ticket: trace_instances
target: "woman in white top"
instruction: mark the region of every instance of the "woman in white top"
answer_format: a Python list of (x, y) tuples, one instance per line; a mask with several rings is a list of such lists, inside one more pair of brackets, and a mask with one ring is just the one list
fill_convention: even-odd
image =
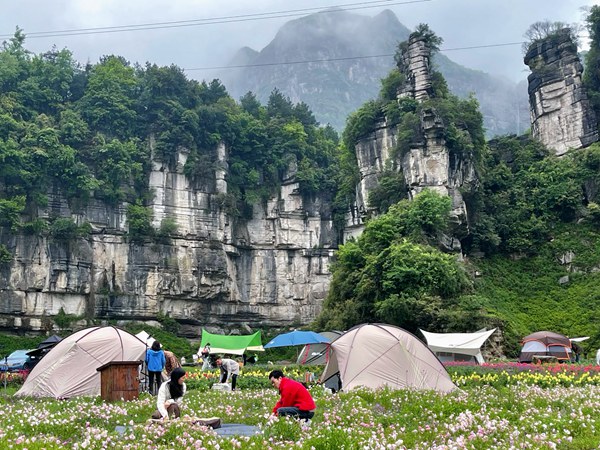
[(216, 361), (217, 366), (221, 369), (221, 377), (220, 382), (224, 383), (230, 379), (231, 379), (231, 389), (232, 391), (236, 389), (236, 383), (240, 370), (238, 362), (231, 359), (219, 357)]
[(179, 418), (181, 413), (180, 408), (183, 397), (186, 392), (186, 386), (184, 382), (185, 371), (181, 368), (177, 368), (172, 371), (170, 380), (162, 383), (158, 392), (157, 399), (157, 409), (152, 416), (153, 419), (167, 419), (171, 417)]

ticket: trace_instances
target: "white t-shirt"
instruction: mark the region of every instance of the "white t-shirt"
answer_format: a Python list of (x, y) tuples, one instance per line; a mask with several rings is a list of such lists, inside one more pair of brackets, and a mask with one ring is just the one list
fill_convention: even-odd
[(182, 396), (174, 399), (171, 396), (170, 390), (169, 386), (170, 380), (169, 380), (161, 384), (157, 396), (157, 408), (163, 418), (167, 417), (168, 415), (167, 409), (165, 407), (165, 403), (167, 403), (167, 406), (176, 403), (181, 406), (183, 397), (186, 392), (186, 386), (183, 382), (182, 389)]

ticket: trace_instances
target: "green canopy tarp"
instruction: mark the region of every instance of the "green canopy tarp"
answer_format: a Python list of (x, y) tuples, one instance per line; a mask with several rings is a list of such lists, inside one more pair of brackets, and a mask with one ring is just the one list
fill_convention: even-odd
[(261, 332), (259, 331), (251, 335), (245, 335), (241, 336), (212, 334), (203, 329), (201, 343), (198, 353), (200, 354), (202, 350), (207, 343), (211, 343), (211, 354), (220, 354), (218, 353), (241, 355), (247, 351), (264, 351), (261, 339)]

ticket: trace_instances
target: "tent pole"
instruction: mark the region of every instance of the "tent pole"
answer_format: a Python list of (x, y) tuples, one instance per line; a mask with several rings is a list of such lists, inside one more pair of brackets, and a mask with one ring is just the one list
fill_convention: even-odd
[(148, 373), (146, 361), (148, 348), (147, 340), (146, 338), (145, 343), (146, 348), (144, 356), (144, 361), (142, 365), (143, 371), (145, 370), (144, 375), (143, 391), (148, 392)]
[(6, 394), (7, 386), (8, 370), (8, 366), (7, 359), (8, 355), (5, 355), (4, 361), (5, 359), (6, 370), (3, 374), (4, 378), (4, 384), (5, 396)]

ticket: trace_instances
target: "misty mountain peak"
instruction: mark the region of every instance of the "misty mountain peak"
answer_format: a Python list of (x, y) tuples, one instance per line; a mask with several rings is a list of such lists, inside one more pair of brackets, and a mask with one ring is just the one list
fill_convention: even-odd
[[(366, 101), (378, 97), (380, 82), (395, 65), (393, 57), (399, 43), (408, 39), (410, 30), (401, 23), (393, 11), (385, 10), (372, 17), (356, 14), (339, 8), (335, 8), (292, 20), (282, 26), (272, 41), (258, 53), (248, 47), (237, 52), (235, 65), (255, 65), (225, 72), (222, 78), (228, 90), (235, 99), (251, 90), (262, 103), (266, 103), (273, 89), (277, 88), (294, 102), (302, 101), (308, 104), (321, 123), (329, 123), (339, 130), (343, 128), (347, 116)], [(453, 92), (461, 97), (475, 91), (481, 104), (488, 129), (500, 134), (514, 130), (515, 101), (512, 86), (497, 80), (487, 74), (470, 70), (452, 62), (440, 53), (435, 59)], [(516, 116), (528, 118), (528, 107), (524, 96), (525, 109)], [(368, 57), (374, 55), (390, 55), (383, 57)], [(294, 64), (277, 64), (283, 62), (294, 62)]]
[(259, 52), (249, 47), (245, 46), (238, 50), (230, 61), (228, 65), (244, 65), (251, 64), (256, 58), (259, 54)]

